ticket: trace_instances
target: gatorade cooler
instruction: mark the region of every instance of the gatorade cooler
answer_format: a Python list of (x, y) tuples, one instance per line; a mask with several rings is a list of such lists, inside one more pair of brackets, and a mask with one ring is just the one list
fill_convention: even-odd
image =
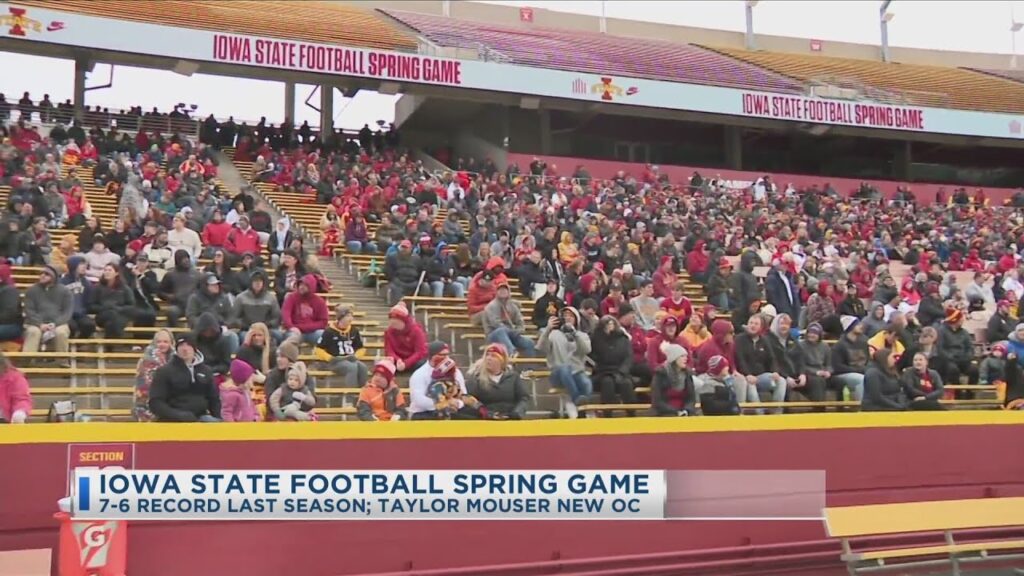
[(67, 512), (58, 512), (54, 516), (60, 523), (60, 537), (58, 553), (58, 576), (122, 576), (126, 575), (127, 539), (127, 521), (95, 521), (73, 520)]

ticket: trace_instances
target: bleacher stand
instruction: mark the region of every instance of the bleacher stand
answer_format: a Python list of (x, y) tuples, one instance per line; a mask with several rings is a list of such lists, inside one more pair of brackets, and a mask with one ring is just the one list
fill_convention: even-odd
[[(27, 378), (73, 378), (69, 365), (91, 359), (83, 349), (95, 345), (100, 394), (114, 394), (105, 377), (139, 375), (133, 395), (152, 398), (153, 376), (181, 359), (169, 340), (198, 352), (211, 374), (211, 389), (195, 390), (194, 418), (217, 418), (222, 388), (236, 401), (240, 394), (271, 419), (310, 420), (332, 416), (402, 414), (392, 375), (414, 372), (429, 385), (412, 393), (409, 412), (441, 417), (524, 417), (541, 396), (563, 396), (556, 413), (589, 416), (646, 413), (698, 415), (706, 398), (718, 407), (704, 413), (853, 409), (914, 409), (923, 397), (943, 408), (1016, 407), (1024, 393), (1006, 369), (986, 370), (987, 383), (978, 385), (978, 363), (988, 355), (987, 328), (1000, 300), (1000, 322), (1012, 325), (1020, 309), (1019, 208), (986, 206), (983, 195), (958, 191), (940, 206), (914, 197), (909, 189), (888, 200), (866, 185), (845, 195), (830, 189), (780, 190), (766, 177), (739, 191), (699, 175), (674, 183), (651, 166), (643, 173), (592, 177), (582, 165), (565, 176), (538, 158), (526, 168), (459, 160), (449, 173), (431, 174), (401, 150), (396, 130), (318, 135), (302, 129), (204, 120), (199, 141), (184, 134), (197, 124), (179, 109), (172, 118), (135, 110), (52, 127), (46, 136), (31, 121), (39, 111), (31, 101), (22, 118), (3, 130), (1, 192), (8, 207), (0, 243), (14, 286), (25, 294), (24, 343), (14, 329), (0, 332)], [(382, 343), (347, 336), (357, 313), (343, 307), (332, 323), (329, 311), (341, 302), (320, 271), (317, 255), (345, 260), (370, 287), (384, 287), (390, 311)], [(458, 372), (427, 349), (430, 321), (457, 336), (484, 362), (471, 369), (479, 392), (441, 385)], [(246, 191), (231, 197), (215, 176), (221, 146), (272, 207), (288, 216), (274, 225), (261, 199)], [(370, 408), (325, 407), (324, 398), (359, 394)], [(246, 358), (257, 375), (235, 383), (231, 365)], [(868, 338), (884, 330), (884, 345), (890, 354), (868, 356)], [(965, 263), (987, 271), (969, 297), (961, 295), (974, 276)], [(267, 327), (262, 345), (243, 333), (258, 321)], [(317, 387), (315, 377), (340, 377), (346, 388)], [(384, 362), (369, 372), (369, 348), (383, 348)], [(1014, 334), (1007, 335), (1008, 364), (1019, 362)], [(140, 420), (150, 419), (149, 404), (138, 400), (132, 413)], [(137, 370), (106, 365), (117, 358), (140, 362)], [(59, 388), (32, 385), (44, 397), (60, 396)], [(912, 366), (916, 354), (924, 354), (931, 372)], [(102, 408), (94, 414), (118, 418), (119, 410)], [(39, 120), (58, 118), (66, 110), (58, 107)], [(156, 418), (177, 419), (162, 405)], [(523, 379), (532, 382), (534, 392), (522, 394)], [(135, 122), (135, 136), (118, 130)]]

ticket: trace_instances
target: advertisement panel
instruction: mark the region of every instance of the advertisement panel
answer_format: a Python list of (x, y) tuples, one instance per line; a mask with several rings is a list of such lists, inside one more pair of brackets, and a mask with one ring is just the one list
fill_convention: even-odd
[(5, 13), (0, 15), (0, 36), (20, 41), (41, 42), (94, 49), (216, 63), (439, 86), (704, 113), (864, 128), (982, 137), (1024, 139), (1024, 115), (893, 105), (868, 101), (837, 100), (601, 74), (593, 74), (469, 60), (269, 38), (110, 19), (52, 10), (7, 4)]

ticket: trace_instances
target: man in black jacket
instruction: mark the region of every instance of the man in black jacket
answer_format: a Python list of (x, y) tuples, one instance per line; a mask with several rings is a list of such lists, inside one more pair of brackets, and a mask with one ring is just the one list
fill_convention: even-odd
[(832, 350), (832, 383), (841, 389), (845, 387), (850, 391), (850, 399), (859, 402), (863, 397), (865, 371), (869, 363), (870, 359), (867, 341), (863, 338), (864, 330), (859, 318), (851, 316), (842, 316), (840, 320), (843, 327), (844, 332)]
[(21, 298), (13, 280), (10, 266), (2, 266), (0, 270), (0, 341), (7, 341), (19, 339), (22, 335), (24, 322)]
[[(784, 402), (787, 389), (787, 382), (780, 372), (764, 335), (764, 316), (760, 314), (755, 314), (748, 319), (744, 333), (735, 337), (735, 355), (737, 366), (737, 372), (743, 376), (749, 384), (754, 384), (760, 393), (771, 392), (773, 402)], [(782, 413), (781, 407), (775, 412)]]
[(992, 315), (987, 325), (986, 334), (987, 342), (993, 344), (1002, 341), (1007, 340), (1009, 336), (1014, 330), (1015, 325), (1010, 316), (1010, 311), (1011, 303), (1006, 300), (1000, 300), (997, 304), (997, 308), (996, 313)]
[(218, 388), (211, 370), (204, 362), (204, 356), (196, 350), (196, 342), (193, 336), (187, 335), (177, 339), (175, 354), (168, 363), (155, 372), (150, 390), (149, 408), (160, 422), (220, 422), (221, 404)]

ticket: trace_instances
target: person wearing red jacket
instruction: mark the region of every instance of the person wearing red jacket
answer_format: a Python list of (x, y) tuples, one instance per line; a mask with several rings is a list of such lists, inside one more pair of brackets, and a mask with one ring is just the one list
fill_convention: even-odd
[(727, 360), (730, 366), (735, 366), (734, 343), (734, 327), (730, 321), (722, 319), (718, 319), (711, 323), (711, 338), (695, 350), (693, 362), (696, 374), (707, 374), (709, 370), (708, 361), (715, 356), (721, 356)]
[(965, 271), (976, 272), (983, 272), (986, 268), (985, 262), (980, 258), (978, 249), (973, 249), (973, 248), (968, 251), (968, 255), (963, 264)]
[(287, 332), (285, 341), (289, 341), (298, 346), (303, 341), (314, 345), (318, 343), (329, 321), (328, 308), (323, 298), (316, 293), (317, 283), (316, 276), (307, 273), (296, 286), (295, 290), (285, 297), (281, 312), (283, 326)]
[(25, 423), (32, 410), (32, 400), (29, 385), (25, 376), (10, 363), (6, 356), (0, 353), (0, 422), (17, 424)]
[(225, 221), (222, 210), (218, 208), (214, 210), (211, 220), (204, 227), (201, 236), (201, 241), (204, 248), (204, 256), (211, 257), (215, 249), (225, 247), (228, 235), (233, 227)]
[(224, 248), (228, 253), (232, 260), (232, 266), (241, 261), (242, 257), (245, 253), (250, 253), (258, 256), (263, 252), (259, 235), (250, 225), (249, 219), (247, 215), (243, 215), (239, 217), (237, 226), (229, 231), (225, 239)]
[(654, 297), (661, 299), (671, 297), (673, 287), (677, 282), (677, 276), (673, 269), (673, 257), (669, 255), (665, 255), (661, 257), (659, 268), (654, 273), (652, 277), (654, 288)]
[(400, 302), (389, 310), (389, 323), (384, 335), (384, 355), (393, 358), (398, 372), (413, 372), (425, 363), (428, 352), (428, 348), (426, 336), (422, 328), (410, 314), (404, 302)]
[(687, 254), (685, 265), (687, 271), (691, 279), (703, 285), (706, 281), (710, 264), (710, 257), (704, 240), (698, 240), (695, 245), (694, 249)]
[(467, 297), (467, 305), (469, 314), (474, 323), (479, 323), (478, 315), (496, 297), (497, 286), (507, 282), (507, 278), (504, 274), (504, 260), (497, 255), (489, 259), (485, 265), (484, 270), (476, 274), (470, 282)]
[(650, 336), (646, 338), (646, 362), (652, 371), (664, 364), (666, 357), (662, 350), (662, 346), (666, 344), (677, 344), (687, 349), (687, 344), (681, 336), (680, 324), (677, 319), (673, 316), (665, 314), (659, 323), (659, 329)]

